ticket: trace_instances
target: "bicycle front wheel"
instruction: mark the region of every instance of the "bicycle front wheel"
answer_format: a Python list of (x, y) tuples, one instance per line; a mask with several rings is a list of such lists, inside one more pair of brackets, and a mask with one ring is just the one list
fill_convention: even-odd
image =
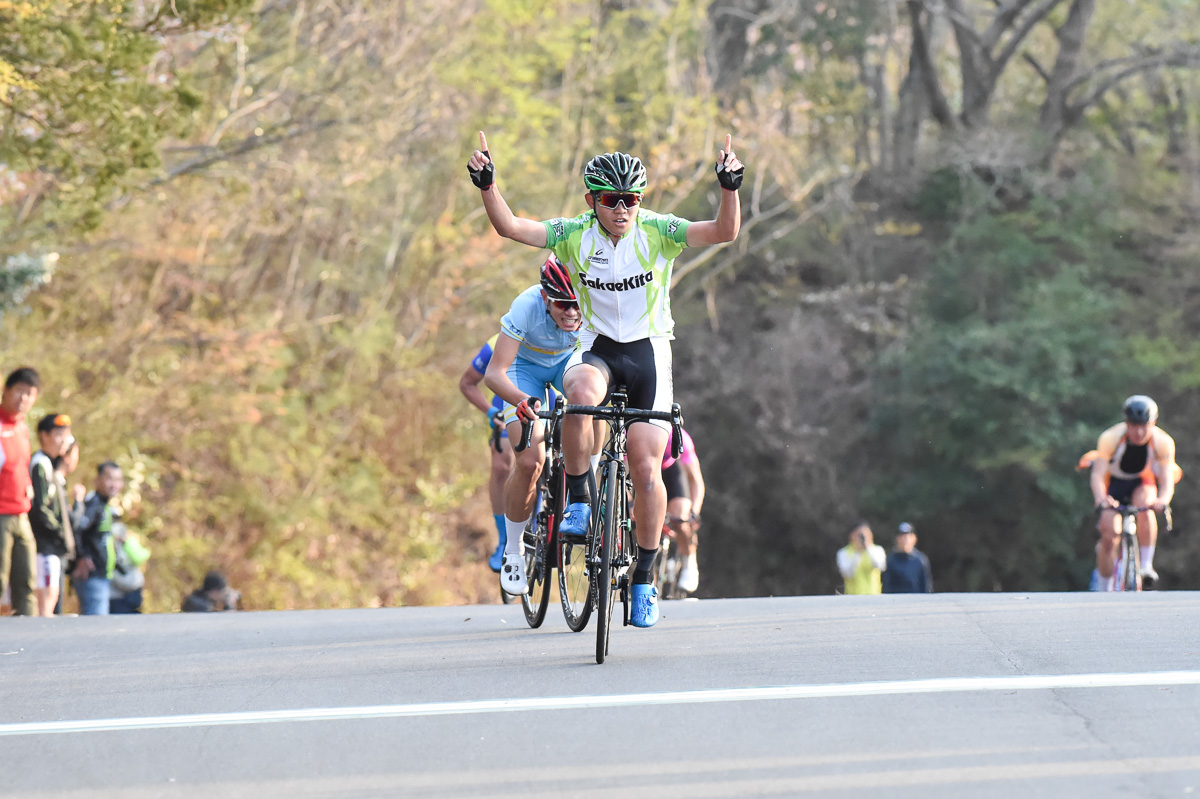
[(1117, 575), (1117, 583), (1122, 591), (1141, 591), (1140, 566), (1140, 553), (1136, 537), (1122, 532), (1119, 550), (1119, 560), (1120, 568)]
[[(586, 627), (591, 616), (593, 605), (592, 587), (588, 562), (588, 545), (567, 542), (561, 534), (556, 534), (557, 544), (556, 561), (560, 600), (566, 623), (571, 631), (580, 632)], [(566, 499), (565, 470), (559, 470), (563, 472), (553, 500), (554, 524), (557, 528), (565, 509)]]
[(596, 662), (602, 664), (608, 652), (617, 575), (617, 569), (614, 561), (617, 544), (616, 536), (620, 533), (621, 515), (617, 497), (618, 477), (618, 467), (611, 462), (605, 471), (598, 524), (595, 528), (600, 537), (598, 563), (593, 570), (597, 604), (597, 627)]
[(543, 623), (548, 607), (551, 581), (548, 574), (551, 562), (548, 551), (548, 533), (546, 523), (549, 517), (545, 514), (539, 513), (535, 517), (534, 530), (524, 533), (527, 537), (524, 543), (526, 570), (529, 589), (527, 593), (521, 596), (522, 605), (526, 620), (531, 628), (537, 628)]

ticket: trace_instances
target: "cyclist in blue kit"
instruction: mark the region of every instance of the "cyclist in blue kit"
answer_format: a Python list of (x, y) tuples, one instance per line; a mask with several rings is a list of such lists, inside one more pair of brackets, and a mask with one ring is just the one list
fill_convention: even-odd
[(578, 301), (566, 269), (552, 254), (542, 266), (540, 283), (521, 293), (501, 320), (501, 331), (485, 375), (486, 385), (505, 402), (502, 416), (510, 442), (520, 439), (522, 420), (534, 424), (531, 446), (517, 454), (505, 488), (504, 503), (507, 540), (500, 579), (502, 590), (511, 595), (525, 594), (528, 589), (522, 541), (523, 531), (534, 509), (536, 486), (546, 455), (542, 425), (535, 413), (549, 401), (545, 385), (550, 384), (560, 393), (563, 388), (563, 373), (578, 340), (581, 318)]
[[(626, 385), (630, 407), (669, 412), (673, 402), (670, 343), (674, 327), (668, 296), (674, 259), (687, 247), (732, 242), (740, 230), (739, 190), (745, 169), (733, 152), (729, 135), (714, 167), (721, 188), (719, 209), (714, 219), (696, 222), (643, 209), (640, 204), (649, 182), (642, 160), (621, 152), (596, 155), (584, 168), (585, 201), (590, 211), (577, 217), (540, 221), (514, 216), (495, 184), (496, 171), (482, 131), (479, 146), (466, 163), (490, 222), (499, 235), (533, 247), (550, 249), (568, 270), (578, 297), (583, 323), (579, 346), (568, 363), (564, 381), (568, 402), (579, 405), (601, 405), (616, 384)], [(660, 471), (670, 426), (659, 422), (632, 423), (627, 433), (627, 459), (635, 490), (633, 514), (639, 546), (632, 580), (630, 622), (637, 627), (652, 627), (659, 619), (658, 598), (652, 580), (668, 498)], [(572, 415), (564, 419), (562, 435), (570, 499), (559, 531), (570, 539), (586, 537), (590, 521), (589, 463), (594, 447), (594, 429), (588, 416)]]
[[(507, 435), (500, 422), (500, 414), (503, 409), (503, 399), (494, 396), (489, 400), (480, 386), (491, 359), (498, 334), (487, 340), (460, 377), (459, 386), (461, 392), (477, 409), (486, 414), (488, 421), (489, 441), (495, 441), (495, 446), (489, 444), (490, 470), (488, 487), (494, 522), (498, 535), (498, 544), (487, 562), (492, 571), (500, 572), (506, 534), (504, 522), (504, 485), (512, 468), (513, 454)], [(498, 441), (492, 433), (497, 426), (501, 429)]]

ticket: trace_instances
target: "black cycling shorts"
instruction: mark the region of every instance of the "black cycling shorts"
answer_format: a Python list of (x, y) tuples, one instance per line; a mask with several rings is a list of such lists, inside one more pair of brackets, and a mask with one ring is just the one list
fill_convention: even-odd
[[(604, 336), (584, 333), (580, 339), (580, 347), (571, 357), (566, 367), (567, 371), (582, 362), (593, 366), (606, 376), (610, 396), (615, 386), (624, 384), (628, 393), (628, 407), (670, 413), (673, 402), (672, 362), (670, 340), (664, 337), (643, 339), (626, 343), (617, 342)], [(670, 422), (657, 420), (649, 423), (670, 431)], [(607, 395), (601, 405), (609, 401)]]
[(1118, 503), (1125, 505), (1131, 505), (1133, 492), (1139, 486), (1143, 484), (1143, 480), (1139, 477), (1135, 478), (1123, 478), (1111, 477), (1108, 487), (1108, 495), (1116, 499)]
[(681, 462), (677, 460), (668, 467), (662, 470), (662, 476), (666, 488), (668, 501), (678, 498), (690, 498), (689, 486)]

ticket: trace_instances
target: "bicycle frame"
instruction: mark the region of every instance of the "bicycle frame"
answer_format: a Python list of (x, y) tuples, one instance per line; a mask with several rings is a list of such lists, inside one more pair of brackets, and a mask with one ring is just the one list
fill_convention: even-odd
[[(1117, 548), (1114, 558), (1114, 591), (1141, 591), (1143, 587), (1140, 558), (1140, 547), (1137, 535), (1137, 517), (1139, 513), (1155, 511), (1151, 506), (1141, 507), (1121, 504), (1115, 508), (1099, 508), (1100, 511), (1113, 510), (1122, 519)], [(1170, 507), (1164, 509), (1165, 532), (1169, 534), (1174, 526)]]
[(608, 406), (559, 406), (555, 408), (556, 422), (565, 414), (580, 414), (602, 419), (608, 423), (611, 434), (602, 452), (598, 496), (593, 497), (592, 525), (587, 546), (587, 562), (591, 601), (598, 617), (596, 655), (597, 663), (603, 663), (608, 651), (614, 593), (619, 591), (623, 607), (623, 625), (630, 624), (630, 568), (634, 559), (634, 526), (629, 511), (632, 488), (625, 460), (627, 426), (632, 422), (658, 420), (671, 422), (673, 429), (673, 456), (678, 457), (682, 444), (682, 414), (679, 404), (674, 404), (670, 413), (628, 408), (625, 386), (616, 386)]
[(1138, 545), (1136, 520), (1138, 514), (1149, 509), (1122, 505), (1115, 509), (1121, 519), (1121, 527), (1117, 549), (1114, 560), (1114, 589), (1118, 591), (1142, 591), (1142, 580), (1140, 572), (1140, 549)]

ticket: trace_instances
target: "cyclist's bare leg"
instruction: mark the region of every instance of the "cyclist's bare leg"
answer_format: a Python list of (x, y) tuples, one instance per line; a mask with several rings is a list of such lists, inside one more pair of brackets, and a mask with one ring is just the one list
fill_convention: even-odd
[(690, 521), (692, 504), (690, 497), (676, 497), (668, 501), (667, 511), (669, 515), (675, 518), (685, 520), (676, 524), (675, 544), (680, 557), (685, 559), (693, 552), (692, 527)]
[[(1137, 535), (1140, 547), (1151, 547), (1156, 545), (1158, 531), (1157, 516), (1153, 510), (1148, 510), (1137, 514)], [(1139, 507), (1148, 507), (1154, 504), (1158, 498), (1157, 485), (1143, 484), (1134, 489), (1132, 496), (1132, 503)]]
[(505, 487), (513, 466), (513, 454), (509, 439), (500, 438), (500, 453), (489, 445), (491, 453), (491, 468), (489, 478), (489, 494), (493, 515), (501, 515), (505, 513)]
[(627, 458), (634, 489), (634, 506), (633, 513), (639, 546), (652, 550), (658, 548), (667, 507), (666, 489), (661, 476), (661, 463), (666, 448), (668, 435), (666, 431), (654, 425), (642, 422), (631, 424), (627, 433)]
[[(530, 446), (520, 453), (516, 453), (513, 466), (505, 486), (504, 509), (506, 518), (512, 521), (523, 521), (528, 519), (533, 511), (536, 492), (536, 484), (545, 460), (545, 451), (543, 426), (540, 422), (534, 425)], [(519, 421), (514, 421), (507, 426), (509, 440), (519, 440), (521, 433), (521, 425)]]
[[(562, 421), (562, 445), (567, 475), (583, 475), (590, 469), (590, 459), (596, 444), (592, 418), (585, 415), (569, 414)], [(564, 377), (564, 389), (569, 404), (594, 406), (603, 401), (608, 389), (606, 378), (600, 370), (586, 362), (570, 367)]]
[(1117, 544), (1119, 537), (1119, 517), (1114, 510), (1105, 510), (1101, 512), (1097, 527), (1101, 537), (1097, 553), (1097, 567), (1102, 579), (1109, 580), (1113, 577)]

